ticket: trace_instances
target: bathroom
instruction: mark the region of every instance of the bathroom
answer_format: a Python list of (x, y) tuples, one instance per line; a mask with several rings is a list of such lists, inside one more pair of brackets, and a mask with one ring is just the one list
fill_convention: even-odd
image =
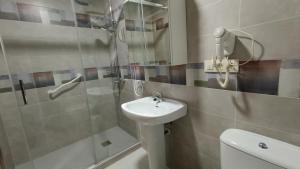
[(189, 169), (237, 169), (241, 168), (248, 169), (300, 169), (300, 85), (300, 1), (293, 0), (49, 0), (0, 0), (0, 169)]

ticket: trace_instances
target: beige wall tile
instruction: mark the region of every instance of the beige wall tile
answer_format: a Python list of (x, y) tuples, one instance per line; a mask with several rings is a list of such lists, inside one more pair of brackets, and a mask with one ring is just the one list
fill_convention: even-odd
[(30, 161), (30, 155), (28, 149), (28, 145), (26, 139), (26, 135), (25, 137), (24, 131), (20, 125), (16, 125), (6, 128), (5, 128), (7, 135), (8, 142), (10, 147), (11, 153), (15, 164), (20, 164), (28, 161), (29, 159)]
[(290, 17), (299, 16), (300, 14), (300, 2), (296, 0), (242, 0), (241, 7), (241, 11), (240, 15), (241, 19), (241, 26), (247, 26), (276, 20), (285, 19)]
[(0, 96), (0, 107), (5, 110), (5, 109), (16, 108), (17, 104), (17, 101), (14, 93), (12, 92), (7, 92), (5, 93), (1, 93)]
[(212, 158), (218, 159), (220, 156), (220, 152), (219, 148), (220, 143), (219, 142), (219, 138), (217, 138), (203, 134), (202, 134), (197, 130), (193, 129), (193, 125), (184, 125), (180, 123), (175, 123), (171, 125), (172, 134), (173, 138), (171, 139), (175, 139), (178, 142), (180, 142), (188, 146), (192, 147), (199, 152), (208, 156)]
[(235, 100), (235, 105), (237, 113), (237, 119), (239, 120), (248, 122), (274, 129), (275, 130), (281, 130), (287, 132), (296, 134), (300, 135), (300, 122), (299, 124), (300, 118), (299, 114), (300, 104), (300, 99), (287, 98), (265, 95), (245, 93), (239, 93)]
[(211, 59), (215, 54), (215, 40), (212, 34), (206, 35), (201, 36), (197, 37), (191, 33), (190, 36), (188, 43), (188, 51), (189, 55), (188, 60), (189, 63), (200, 63), (204, 62), (205, 59)]
[(97, 30), (91, 31), (88, 29), (79, 29), (78, 32), (78, 38), (80, 43), (82, 60), (83, 62), (83, 67), (87, 68), (92, 67), (105, 67), (110, 66), (111, 57), (110, 52), (110, 46), (113, 41), (112, 42), (112, 37), (107, 31), (101, 30)]
[[(215, 28), (221, 26), (223, 26), (229, 28), (235, 28), (239, 26), (239, 10), (240, 0), (222, 0), (217, 2), (212, 5), (202, 6), (204, 7), (195, 8), (195, 6), (191, 10), (187, 10), (187, 14), (188, 18), (187, 19), (188, 33), (197, 37), (200, 35), (207, 34), (212, 34)], [(196, 2), (189, 2), (192, 6)]]
[(11, 152), (6, 135), (6, 132), (4, 128), (3, 123), (1, 116), (0, 117), (0, 146), (2, 157), (4, 161), (4, 164), (6, 168), (13, 168), (13, 160), (11, 154)]
[(21, 126), (22, 124), (21, 118), (21, 114), (16, 106), (15, 108), (11, 108), (3, 110), (1, 110), (1, 117), (3, 121), (4, 128), (6, 128), (17, 125)]
[(299, 146), (300, 146), (300, 135), (295, 134), (286, 132), (279, 130), (271, 128), (267, 128), (263, 126), (259, 126), (255, 124), (243, 121), (237, 121), (237, 123), (236, 127), (240, 129), (249, 131), (263, 135), (280, 140), (285, 142)]
[(173, 140), (171, 150), (171, 154), (170, 152), (171, 158), (171, 162), (170, 167), (176, 169), (186, 169), (184, 168), (195, 169), (202, 168), (201, 166), (201, 162), (198, 161), (200, 155), (199, 152), (195, 151), (195, 149), (180, 142), (178, 142), (175, 140)]
[(229, 128), (233, 128), (234, 126), (234, 120), (232, 119), (224, 118), (219, 116), (203, 113), (198, 110), (194, 109), (189, 109), (189, 113), (188, 116), (184, 117), (180, 120), (179, 120), (175, 122), (182, 123), (184, 124), (182, 125), (189, 125), (190, 122), (193, 127), (193, 129), (199, 133), (218, 138), (222, 132)]
[(199, 8), (199, 7), (207, 5), (215, 5), (213, 4), (220, 2), (218, 1), (223, 1), (221, 0), (186, 0), (186, 1), (188, 8), (191, 8), (194, 4), (195, 6), (195, 7)]
[[(292, 19), (264, 24), (259, 25), (251, 27), (241, 29), (252, 34), (257, 42), (255, 48), (255, 56), (260, 58), (255, 58), (258, 59), (268, 60), (275, 59), (299, 59), (299, 48), (300, 40), (296, 37), (300, 37), (299, 28), (300, 30), (300, 17)], [(260, 54), (263, 53), (263, 55)]]
[(178, 142), (175, 140), (173, 142), (171, 154), (171, 168), (178, 169), (187, 169), (185, 168), (194, 169), (220, 169), (220, 164), (219, 159), (210, 158), (204, 154), (202, 154), (194, 148), (181, 143), (182, 142)]
[(68, 41), (69, 40), (53, 39), (30, 39), (22, 38), (14, 39), (16, 38), (5, 37), (3, 41), (5, 46), (7, 59), (9, 68), (12, 73), (24, 73), (39, 72), (56, 70), (79, 69), (81, 68), (81, 59), (76, 41), (72, 40)]

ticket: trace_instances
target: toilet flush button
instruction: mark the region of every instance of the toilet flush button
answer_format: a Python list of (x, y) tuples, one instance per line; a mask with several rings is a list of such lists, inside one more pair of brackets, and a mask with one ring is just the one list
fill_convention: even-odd
[(266, 143), (260, 142), (258, 146), (262, 149), (268, 149), (268, 147)]

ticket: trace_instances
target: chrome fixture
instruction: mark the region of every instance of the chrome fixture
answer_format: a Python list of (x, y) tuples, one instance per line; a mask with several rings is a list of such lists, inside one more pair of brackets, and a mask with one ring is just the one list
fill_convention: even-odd
[(262, 142), (260, 142), (259, 145), (260, 148), (264, 149), (268, 149), (268, 147), (266, 143)]
[(51, 95), (52, 95), (60, 91), (62, 90), (60, 89), (64, 89), (64, 88), (69, 86), (78, 80), (82, 78), (82, 74), (78, 73), (75, 78), (66, 83), (62, 84), (56, 88), (54, 89), (48, 90), (48, 94)]
[(153, 94), (153, 101), (156, 101), (156, 105), (164, 100), (163, 99), (163, 98), (161, 93), (157, 91), (154, 91)]

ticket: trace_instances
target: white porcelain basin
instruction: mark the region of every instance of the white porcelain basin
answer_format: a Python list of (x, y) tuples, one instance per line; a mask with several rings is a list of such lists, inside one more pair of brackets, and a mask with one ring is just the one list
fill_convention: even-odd
[(163, 101), (157, 104), (157, 100), (155, 102), (153, 97), (146, 97), (144, 98), (125, 103), (121, 106), (123, 111), (125, 115), (134, 120), (143, 124), (150, 125), (155, 125), (167, 123), (173, 121), (182, 117), (186, 115), (187, 111), (187, 105), (184, 103), (175, 100), (169, 99), (164, 98)]

